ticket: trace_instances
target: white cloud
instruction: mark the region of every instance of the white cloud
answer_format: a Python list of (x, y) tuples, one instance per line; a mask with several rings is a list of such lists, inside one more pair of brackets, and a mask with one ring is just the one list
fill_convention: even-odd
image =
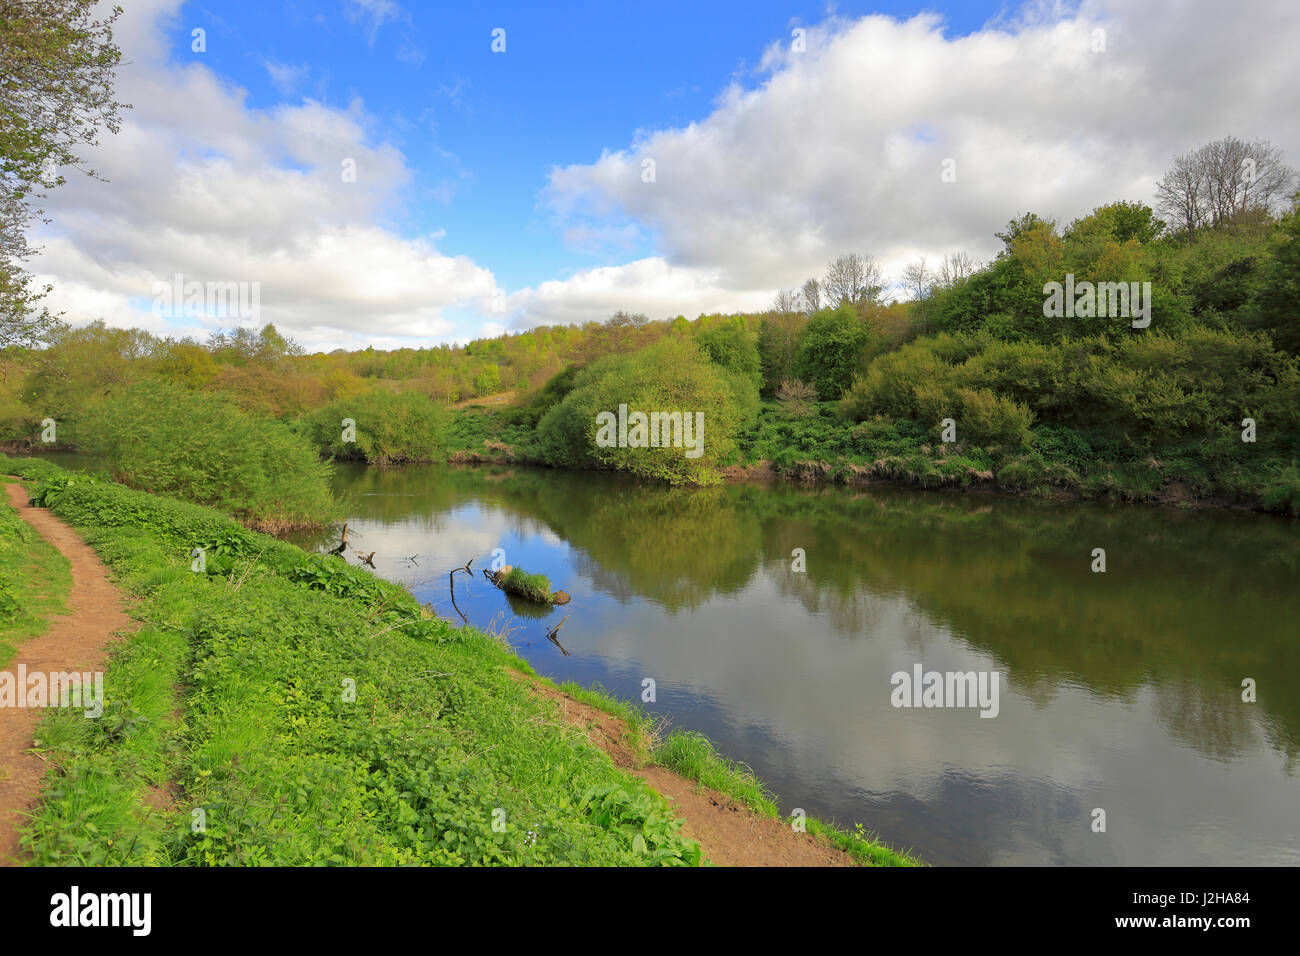
[(290, 96), (297, 90), (309, 73), (309, 66), (305, 64), (291, 65), (268, 61), (263, 64), (271, 78), (273, 84), (282, 96)]
[[(1059, 5), (1041, 4), (970, 36), (949, 38), (933, 13), (902, 21), (876, 16), (807, 28), (807, 51), (793, 52), (787, 37), (769, 47), (762, 59), (762, 85), (750, 90), (734, 84), (721, 94), (711, 115), (684, 128), (651, 131), (593, 162), (553, 170), (546, 195), (563, 227), (596, 231), (635, 223), (659, 237), (659, 253), (673, 266), (712, 271), (720, 288), (747, 290), (795, 285), (842, 251), (870, 251), (894, 278), (919, 253), (936, 258), (961, 247), (983, 258), (995, 251), (994, 229), (1026, 209), (1069, 219), (1116, 199), (1152, 200), (1155, 181), (1176, 153), (1225, 135), (1269, 138), (1300, 165), (1300, 128), (1289, 121), (1300, 105), (1300, 23), (1287, 0), (1260, 3), (1250, 14), (1213, 2), (1124, 4), (1091, 1), (1062, 16)], [(940, 180), (945, 158), (956, 160), (956, 182)], [(655, 159), (656, 180), (642, 182), (642, 160)], [(1105, 52), (1093, 52), (1096, 29), (1105, 30)]]
[(387, 23), (407, 18), (404, 12), (394, 0), (347, 0), (345, 11), (349, 20), (362, 24), (367, 31), (368, 41), (373, 44), (378, 32)]
[(512, 328), (575, 323), (596, 319), (601, 320), (620, 310), (644, 314), (653, 319), (666, 318), (680, 313), (692, 318), (701, 313), (759, 310), (770, 304), (771, 295), (768, 290), (737, 291), (723, 286), (716, 271), (673, 266), (661, 258), (653, 257), (618, 266), (603, 267), (586, 270), (569, 279), (548, 281), (510, 295), (504, 306), (513, 317)]
[[(310, 100), (259, 111), (245, 106), (245, 91), (223, 81), (199, 61), (168, 67), (156, 24), (164, 23), (176, 4), (143, 9), (135, 5), (122, 19), (123, 64), (118, 75), (118, 98), (133, 103), (117, 136), (105, 136), (92, 161), (107, 183), (74, 176), (52, 196), (53, 227), (37, 238), (44, 251), (32, 264), (34, 272), (56, 287), (48, 302), (77, 324), (102, 317), (112, 324), (180, 334), (196, 330), (191, 319), (174, 330), (149, 312), (154, 286), (181, 273), (187, 281), (260, 283), (261, 322), (270, 321), (307, 346), (325, 348), (379, 339), (441, 341), (455, 333), (446, 308), (500, 298), (491, 272), (462, 256), (446, 256), (436, 247), (442, 233), (405, 238), (379, 225), (413, 179), (401, 153), (391, 145), (372, 143), (364, 104), (358, 99), (341, 110)], [(202, 328), (238, 324), (233, 318), (201, 320)], [(343, 181), (343, 163), (355, 167), (355, 182)]]
[[(982, 260), (996, 251), (992, 231), (1023, 210), (1068, 219), (1113, 199), (1151, 200), (1156, 179), (1175, 154), (1224, 135), (1270, 139), (1300, 166), (1300, 128), (1290, 121), (1300, 105), (1300, 20), (1290, 15), (1290, 0), (1264, 0), (1248, 15), (1207, 0), (1119, 5), (1118, 0), (1088, 0), (1063, 15), (1055, 4), (1037, 4), (966, 37), (948, 37), (937, 17), (837, 19), (806, 28), (807, 52), (793, 53), (786, 35), (763, 52), (757, 87), (728, 86), (707, 115), (686, 127), (647, 131), (588, 163), (552, 169), (543, 196), (557, 219), (556, 239), (586, 252), (636, 260), (587, 269), (524, 289), (502, 289), (487, 266), (442, 251), (442, 233), (405, 237), (385, 225), (413, 195), (448, 202), (473, 174), (456, 161), (440, 181), (416, 183), (399, 148), (378, 140), (361, 99), (339, 109), (311, 99), (266, 109), (249, 108), (244, 91), (211, 71), (200, 56), (169, 65), (165, 28), (175, 24), (180, 0), (137, 0), (119, 20), (119, 98), (134, 104), (117, 136), (105, 136), (91, 163), (110, 183), (72, 176), (48, 203), (54, 221), (34, 270), (57, 286), (50, 303), (80, 323), (102, 316), (114, 324), (155, 327), (138, 303), (177, 272), (201, 281), (259, 281), (263, 318), (311, 347), (461, 339), (480, 330), (601, 319), (620, 309), (660, 316), (765, 308), (778, 288), (795, 286), (842, 251), (869, 251), (896, 280), (907, 262), (963, 248)], [(351, 16), (374, 31), (407, 15), (390, 0), (351, 0)], [(641, 159), (656, 159), (656, 182), (641, 182)], [(956, 160), (957, 182), (941, 181), (941, 163)], [(357, 181), (343, 182), (341, 166), (354, 160)], [(1097, 28), (1105, 29), (1106, 52), (1091, 49)], [(456, 104), (462, 85), (438, 91)]]

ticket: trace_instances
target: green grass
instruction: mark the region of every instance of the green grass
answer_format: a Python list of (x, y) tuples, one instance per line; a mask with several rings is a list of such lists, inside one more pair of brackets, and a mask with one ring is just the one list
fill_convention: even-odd
[(503, 590), (536, 602), (550, 604), (554, 600), (549, 580), (545, 575), (528, 573), (517, 567), (512, 569), (501, 579), (501, 586)]
[[(699, 862), (699, 845), (684, 838), (666, 802), (561, 723), (554, 707), (507, 674), (520, 661), (486, 635), (433, 617), (398, 587), (333, 559), (323, 559), (245, 529), (210, 509), (140, 493), (105, 481), (64, 482), (47, 494), (51, 510), (81, 533), (132, 595), (140, 629), (118, 646), (106, 672), (103, 720), (52, 710), (38, 729), (38, 744), (55, 765), (22, 843), (36, 864), (48, 865), (332, 865), (469, 864), (693, 865)], [(191, 548), (207, 546), (205, 573), (191, 571)]]
[[(552, 704), (509, 673), (532, 669), (487, 635), (435, 618), (402, 589), (334, 558), (313, 555), (242, 527), (210, 509), (63, 472), (55, 466), (0, 459), (0, 466), (41, 477), (35, 495), (80, 532), (131, 594), (140, 628), (116, 647), (106, 675), (104, 718), (89, 722), (79, 712), (52, 710), (38, 728), (37, 747), (55, 765), (22, 841), (33, 862), (42, 865), (359, 865), (460, 864), (697, 865), (701, 855), (663, 799), (562, 723)], [(776, 802), (747, 768), (726, 760), (700, 734), (674, 733), (659, 741), (652, 717), (599, 691), (564, 685), (563, 691), (626, 721), (632, 745), (647, 759), (730, 795), (764, 815), (778, 816)], [(846, 833), (812, 819), (807, 826), (867, 863), (913, 864), (859, 830)], [(192, 550), (205, 548), (204, 572), (192, 571)]]
[(0, 668), (8, 665), (23, 642), (42, 633), (47, 627), (50, 616), (65, 612), (71, 583), (69, 562), (10, 507), (0, 487)]

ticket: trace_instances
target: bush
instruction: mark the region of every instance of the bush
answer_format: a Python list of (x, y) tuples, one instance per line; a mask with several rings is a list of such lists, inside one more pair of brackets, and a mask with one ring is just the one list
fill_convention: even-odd
[(761, 386), (762, 379), (760, 358), (755, 336), (740, 325), (728, 324), (708, 329), (698, 335), (696, 341), (700, 348), (710, 360), (721, 367), (746, 379), (752, 380), (755, 386)]
[(132, 385), (87, 410), (80, 435), (80, 449), (102, 458), (117, 481), (137, 488), (218, 508), (258, 528), (281, 529), (319, 525), (333, 517), (334, 504), (330, 491), (330, 468), (318, 462), (311, 446), (282, 423), (248, 414), (220, 396), (192, 392), (165, 383), (145, 382)]
[[(693, 341), (677, 339), (664, 339), (636, 353), (602, 358), (575, 377), (573, 390), (544, 416), (538, 427), (537, 452), (541, 460), (554, 466), (611, 468), (675, 483), (707, 483), (718, 480), (717, 468), (730, 460), (736, 450), (736, 434), (756, 419), (758, 407), (757, 383), (737, 372), (728, 372), (708, 360)], [(698, 437), (694, 429), (695, 413), (701, 413), (705, 428), (696, 457), (689, 457), (687, 447), (602, 447), (597, 442), (601, 412), (617, 417), (620, 405), (644, 414), (680, 412), (692, 422), (692, 441)]]
[[(363, 460), (372, 464), (439, 461), (446, 458), (447, 412), (424, 393), (412, 391), (393, 392), (374, 390), (354, 397), (335, 400), (303, 420), (302, 428), (320, 452), (342, 459)], [(355, 441), (345, 441), (344, 420), (349, 419), (355, 424)]]
[(871, 337), (870, 329), (861, 321), (851, 306), (845, 305), (833, 310), (820, 311), (805, 326), (800, 337), (795, 359), (795, 370), (798, 377), (815, 388), (821, 401), (832, 401), (840, 398), (841, 394), (852, 382), (860, 366), (863, 353)]

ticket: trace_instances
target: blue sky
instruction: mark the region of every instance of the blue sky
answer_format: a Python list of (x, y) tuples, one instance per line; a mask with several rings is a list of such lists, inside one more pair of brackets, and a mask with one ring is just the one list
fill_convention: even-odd
[[(601, 320), (620, 308), (652, 316), (761, 309), (847, 251), (872, 255), (892, 283), (909, 263), (960, 251), (985, 260), (997, 250), (994, 230), (1027, 209), (1065, 221), (1117, 199), (1153, 202), (1155, 183), (1174, 155), (1225, 135), (1269, 139), (1297, 163), (1300, 21), (1292, 0), (1260, 0), (1250, 18), (1215, 0), (1080, 0), (1076, 3), (844, 3), (832, 8), (799, 2), (437, 5), (400, 0), (251, 3), (228, 0), (121, 0), (119, 95), (134, 107), (88, 159), (109, 182), (75, 177), (55, 194), (36, 272), (56, 286), (52, 300), (75, 324), (94, 320), (201, 338), (217, 327), (271, 321), (310, 348), (423, 345), (548, 324)], [(261, 305), (257, 315), (156, 315), (156, 290), (177, 275), (202, 283), (257, 282)], [(342, 182), (340, 165), (355, 160), (356, 183)], [(491, 52), (495, 28), (505, 29), (505, 53)], [(192, 50), (194, 30), (204, 30), (205, 50)], [(794, 29), (806, 30), (804, 49), (795, 49)], [(939, 178), (950, 161), (957, 178)]]
[[(446, 232), (445, 249), (490, 264), (499, 281), (509, 287), (530, 285), (575, 269), (618, 260), (564, 243), (562, 231), (538, 200), (552, 166), (591, 162), (604, 150), (624, 147), (638, 130), (682, 127), (708, 115), (715, 97), (734, 80), (752, 88), (761, 79), (754, 70), (766, 46), (826, 17), (826, 7), (811, 2), (569, 4), (559, 16), (546, 4), (411, 4), (399, 10), (376, 4), (372, 13), (342, 1), (319, 3), (197, 5), (170, 30), (171, 56), (179, 64), (193, 59), (191, 29), (207, 29), (206, 64), (248, 91), (249, 106), (266, 107), (307, 97), (341, 108), (360, 96), (375, 121), (373, 136), (400, 146), (415, 178), (391, 224), (404, 233)], [(879, 12), (906, 18), (925, 8), (941, 13), (952, 36), (980, 28), (1001, 9), (989, 3), (906, 4), (850, 3), (835, 6), (844, 18)], [(653, 253), (652, 237), (644, 234), (623, 252), (632, 257)], [(267, 63), (293, 70), (293, 86), (276, 85)], [(506, 53), (491, 52), (491, 32), (506, 29)]]

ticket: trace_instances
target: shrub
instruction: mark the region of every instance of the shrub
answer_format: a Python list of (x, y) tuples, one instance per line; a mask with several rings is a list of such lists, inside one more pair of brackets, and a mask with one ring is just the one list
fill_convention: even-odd
[(870, 329), (859, 318), (851, 306), (845, 306), (820, 312), (809, 321), (802, 331), (795, 359), (795, 371), (799, 378), (816, 388), (819, 398), (825, 401), (835, 401), (851, 383), (859, 368), (864, 350), (871, 337)]
[[(604, 357), (576, 376), (573, 390), (544, 416), (538, 427), (537, 452), (542, 461), (554, 466), (611, 468), (675, 483), (707, 483), (718, 480), (717, 469), (735, 454), (737, 433), (756, 419), (758, 406), (757, 383), (737, 373), (729, 372), (709, 361), (692, 341), (666, 338), (633, 354)], [(597, 416), (604, 412), (616, 417), (621, 404), (631, 413), (680, 412), (694, 424), (696, 412), (703, 414), (704, 431), (698, 457), (687, 457), (688, 447), (599, 447)]]
[[(439, 461), (446, 457), (447, 415), (443, 407), (421, 392), (372, 390), (363, 394), (333, 401), (304, 420), (302, 428), (320, 452), (337, 458), (363, 460), (372, 464)], [(344, 441), (344, 419), (350, 419), (355, 425), (355, 441)]]
[(272, 529), (317, 525), (332, 518), (335, 506), (330, 492), (330, 469), (316, 460), (312, 447), (285, 424), (246, 413), (221, 396), (191, 392), (166, 383), (142, 382), (130, 386), (86, 410), (80, 437), (81, 449), (102, 458), (116, 480), (124, 484), (218, 508), (254, 526)]
[(798, 379), (783, 380), (777, 391), (777, 397), (788, 414), (796, 416), (802, 416), (811, 413), (817, 394), (815, 389)]

